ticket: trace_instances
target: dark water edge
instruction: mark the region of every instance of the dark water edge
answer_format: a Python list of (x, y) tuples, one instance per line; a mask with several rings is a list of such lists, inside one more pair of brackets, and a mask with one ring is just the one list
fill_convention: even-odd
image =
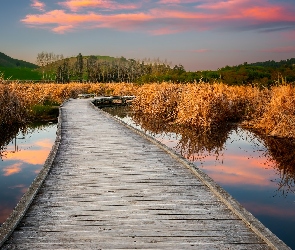
[(294, 140), (286, 139), (282, 139), (266, 136), (253, 131), (246, 130), (236, 125), (229, 125), (220, 129), (200, 130), (176, 126), (151, 120), (146, 117), (138, 117), (132, 114), (128, 107), (103, 108), (103, 110), (115, 116), (128, 124), (137, 128), (152, 136), (189, 160), (212, 178), (238, 201), (268, 228), (289, 246), (295, 250), (295, 242), (294, 238), (295, 226), (295, 145)]
[(52, 147), (56, 138), (57, 124), (52, 122), (40, 122), (36, 123), (33, 123), (28, 126), (13, 126), (0, 128), (1, 139), (0, 140), (0, 218), (0, 225), (5, 221), (28, 188), (43, 166)]

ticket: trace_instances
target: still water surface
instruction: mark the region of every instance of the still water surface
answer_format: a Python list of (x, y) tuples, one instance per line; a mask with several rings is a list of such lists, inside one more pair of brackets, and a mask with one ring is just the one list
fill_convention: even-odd
[(57, 124), (47, 123), (45, 124), (33, 125), (27, 128), (23, 131), (18, 131), (18, 129), (7, 130), (5, 131), (1, 130), (0, 153), (0, 225), (4, 222), (19, 201), (43, 166), (55, 141), (56, 136)]
[[(294, 143), (287, 140), (281, 140), (260, 136), (238, 127), (226, 127), (222, 130), (216, 131), (193, 131), (189, 129), (170, 127), (166, 124), (161, 124), (129, 116), (128, 110), (111, 108), (106, 110), (132, 126), (144, 131), (193, 162), (196, 166), (204, 171), (244, 206), (268, 228), (293, 249), (295, 249), (295, 240), (294, 236), (295, 228), (295, 156)], [(39, 126), (33, 126), (24, 132), (11, 131), (13, 132), (1, 131), (0, 146), (0, 224), (4, 222), (41, 169), (50, 151), (56, 136), (56, 124), (44, 124)]]
[(144, 131), (193, 162), (199, 168), (210, 176), (268, 228), (288, 245), (293, 249), (295, 249), (295, 165), (295, 144), (289, 140), (281, 140), (255, 134), (254, 133), (235, 126), (230, 126), (214, 131), (194, 131), (191, 129), (172, 127), (168, 125), (132, 116), (127, 108), (106, 108), (105, 111), (109, 112), (130, 125)]

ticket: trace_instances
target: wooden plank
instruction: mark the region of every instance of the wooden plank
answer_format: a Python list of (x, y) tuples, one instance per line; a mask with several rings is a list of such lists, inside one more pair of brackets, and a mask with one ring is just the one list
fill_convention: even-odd
[(68, 101), (62, 108), (62, 136), (60, 146), (50, 172), (22, 221), (1, 249), (149, 249), (271, 249), (271, 247), (255, 233), (222, 201), (207, 186), (179, 161), (172, 157), (156, 145), (122, 125), (102, 112), (95, 109), (84, 99)]

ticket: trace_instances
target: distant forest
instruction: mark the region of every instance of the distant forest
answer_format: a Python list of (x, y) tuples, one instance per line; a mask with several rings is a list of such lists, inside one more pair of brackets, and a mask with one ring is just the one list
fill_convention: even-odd
[[(4, 72), (6, 78), (8, 71), (13, 80), (14, 71), (18, 75), (20, 80), (29, 80), (52, 81), (59, 83), (67, 83), (72, 81), (85, 82), (99, 82), (103, 83), (112, 82), (131, 82), (140, 84), (154, 82), (173, 82), (178, 83), (197, 82), (205, 82), (209, 83), (216, 82), (223, 82), (229, 85), (237, 85), (252, 84), (267, 87), (274, 85), (288, 83), (295, 83), (295, 58), (279, 61), (280, 62), (271, 61), (251, 63), (245, 63), (235, 66), (226, 66), (214, 71), (210, 70), (198, 71), (186, 71), (182, 64), (173, 66), (165, 61), (145, 59), (143, 60), (127, 59), (123, 57), (118, 58), (106, 56), (84, 56), (80, 53), (75, 57), (65, 58), (61, 55), (56, 55), (52, 53), (42, 52), (38, 54), (36, 61), (37, 65), (11, 58), (0, 52), (0, 72)], [(24, 72), (23, 77), (20, 72)], [(28, 68), (31, 73), (28, 73)]]

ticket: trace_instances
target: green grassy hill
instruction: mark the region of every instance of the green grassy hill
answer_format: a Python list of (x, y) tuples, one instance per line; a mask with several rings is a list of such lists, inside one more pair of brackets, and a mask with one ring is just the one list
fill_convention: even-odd
[(42, 74), (36, 70), (38, 67), (37, 65), (21, 60), (16, 59), (12, 58), (1, 52), (0, 53), (0, 77), (3, 74), (4, 79), (17, 80), (41, 80), (42, 78)]
[(28, 68), (15, 68), (1, 67), (0, 65), (0, 76), (3, 72), (4, 79), (17, 80), (41, 80), (42, 78), (42, 74), (38, 71), (34, 69)]
[(12, 58), (1, 52), (0, 53), (0, 67), (15, 68), (29, 68), (34, 69), (38, 68), (38, 66), (32, 63), (30, 63), (25, 61)]

